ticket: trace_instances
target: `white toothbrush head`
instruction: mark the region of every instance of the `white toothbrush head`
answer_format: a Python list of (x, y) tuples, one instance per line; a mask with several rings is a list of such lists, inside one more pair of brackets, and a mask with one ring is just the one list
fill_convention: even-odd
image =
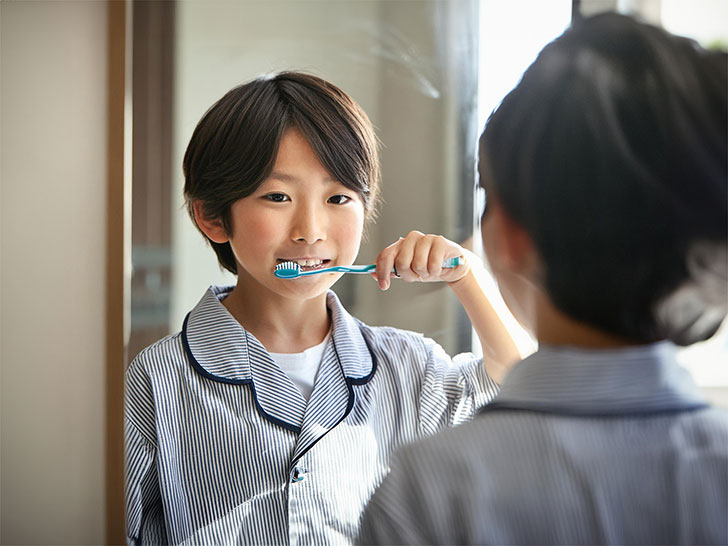
[(277, 278), (286, 279), (293, 279), (299, 277), (301, 274), (301, 268), (299, 264), (291, 261), (287, 261), (276, 265), (274, 272), (274, 274)]

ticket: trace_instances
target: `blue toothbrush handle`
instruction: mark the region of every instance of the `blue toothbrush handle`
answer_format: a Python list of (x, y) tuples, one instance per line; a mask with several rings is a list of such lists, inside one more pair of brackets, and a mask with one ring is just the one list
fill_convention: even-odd
[[(312, 274), (326, 272), (341, 272), (353, 274), (368, 274), (376, 270), (376, 265), (372, 264), (370, 265), (353, 265), (348, 267), (344, 266), (337, 266), (323, 270), (307, 272), (302, 274)], [(443, 269), (449, 269), (458, 267), (460, 265), (464, 264), (464, 258), (460, 257), (455, 257), (444, 261), (442, 265)], [(397, 274), (393, 268), (392, 273)]]
[(300, 272), (298, 276), (303, 276), (314, 275), (324, 273), (333, 273), (337, 272), (359, 274), (367, 274), (375, 270), (375, 264), (370, 265), (365, 265), (357, 266), (359, 265), (345, 266), (336, 266), (318, 270)]
[(355, 265), (348, 267), (343, 266), (338, 268), (341, 272), (355, 274), (368, 274), (375, 271), (376, 267), (375, 263), (370, 265), (363, 265), (359, 266)]

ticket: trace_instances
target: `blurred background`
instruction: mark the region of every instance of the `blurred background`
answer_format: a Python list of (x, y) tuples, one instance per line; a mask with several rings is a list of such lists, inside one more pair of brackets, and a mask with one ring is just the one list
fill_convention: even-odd
[[(611, 10), (633, 13), (712, 48), (728, 46), (728, 2), (721, 0), (566, 0), (338, 1), (334, 0), (59, 1), (0, 1), (0, 78), (1, 334), (0, 543), (5, 544), (98, 544), (123, 542), (121, 403), (123, 369), (141, 348), (180, 328), (183, 318), (210, 284), (232, 284), (183, 210), (181, 159), (195, 124), (210, 105), (232, 87), (262, 74), (285, 69), (306, 70), (330, 80), (351, 94), (368, 113), (382, 142), (383, 206), (356, 263), (370, 263), (379, 250), (410, 230), (439, 233), (481, 252), (478, 246), (475, 159), (477, 139), (487, 117), (544, 45), (564, 31), (574, 15)], [(396, 284), (384, 295), (367, 279), (348, 275), (334, 287), (351, 312), (369, 324), (403, 327), (434, 337), (449, 352), (480, 351), (465, 316), (445, 286)], [(682, 351), (681, 360), (711, 400), (728, 408), (728, 338), (724, 328), (714, 339)], [(509, 316), (485, 268), (480, 278), (526, 355), (535, 343)]]

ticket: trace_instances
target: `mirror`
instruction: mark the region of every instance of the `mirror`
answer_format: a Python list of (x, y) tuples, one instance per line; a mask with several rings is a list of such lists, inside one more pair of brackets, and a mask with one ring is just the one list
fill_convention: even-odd
[[(380, 249), (413, 229), (437, 233), (466, 245), (474, 231), (475, 154), (477, 138), (487, 116), (514, 84), (539, 50), (568, 25), (573, 8), (585, 15), (608, 9), (636, 12), (673, 32), (693, 37), (707, 47), (726, 47), (725, 5), (701, 0), (699, 11), (679, 0), (641, 1), (552, 0), (546, 3), (531, 0), (487, 1), (379, 1), (277, 0), (268, 2), (217, 0), (206, 2), (133, 1), (133, 104), (132, 305), (128, 358), (163, 336), (178, 331), (185, 316), (210, 284), (233, 284), (235, 278), (220, 271), (213, 253), (193, 226), (182, 205), (182, 157), (194, 127), (207, 108), (232, 87), (265, 73), (287, 69), (306, 70), (334, 82), (357, 100), (372, 120), (382, 145), (383, 201), (377, 222), (371, 228), (356, 263), (371, 263)], [(468, 319), (445, 285), (396, 283), (382, 294), (371, 279), (345, 275), (333, 288), (351, 313), (370, 325), (388, 325), (421, 332), (439, 342), (450, 355), (474, 349)], [(725, 405), (726, 368), (722, 365), (728, 344), (728, 324), (710, 341), (681, 351), (682, 361), (716, 402)], [(525, 354), (534, 345), (504, 309), (491, 279), (486, 289)]]

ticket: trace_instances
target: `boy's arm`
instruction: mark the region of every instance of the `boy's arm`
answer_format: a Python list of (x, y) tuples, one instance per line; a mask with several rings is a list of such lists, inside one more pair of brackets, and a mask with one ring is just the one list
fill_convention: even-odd
[(156, 447), (144, 437), (134, 425), (126, 417), (125, 422), (125, 472), (126, 520), (126, 545), (156, 544), (168, 544), (164, 515), (156, 461)]
[(509, 369), (520, 360), (520, 353), (512, 338), (484, 292), (471, 268), (461, 279), (448, 283), (463, 306), (480, 341), (483, 351), (483, 360), (487, 373), (496, 383), (501, 384)]
[(134, 359), (125, 375), (124, 440), (126, 523), (126, 545), (149, 544), (168, 544), (168, 541), (157, 460), (158, 448), (154, 415), (154, 406), (152, 384), (146, 372), (140, 355)]
[[(448, 282), (466, 311), (479, 337), (484, 353), (484, 365), (489, 376), (500, 385), (509, 368), (520, 359), (520, 354), (516, 345), (479, 284), (472, 270), (470, 261), (479, 259), (455, 243), (438, 235), (426, 235), (417, 231), (412, 231), (405, 237), (400, 239), (380, 252), (377, 258), (375, 277), (383, 290), (387, 289), (391, 283), (390, 274), (393, 267), (404, 282)], [(466, 264), (452, 269), (441, 268), (443, 261), (458, 256), (465, 256)]]

